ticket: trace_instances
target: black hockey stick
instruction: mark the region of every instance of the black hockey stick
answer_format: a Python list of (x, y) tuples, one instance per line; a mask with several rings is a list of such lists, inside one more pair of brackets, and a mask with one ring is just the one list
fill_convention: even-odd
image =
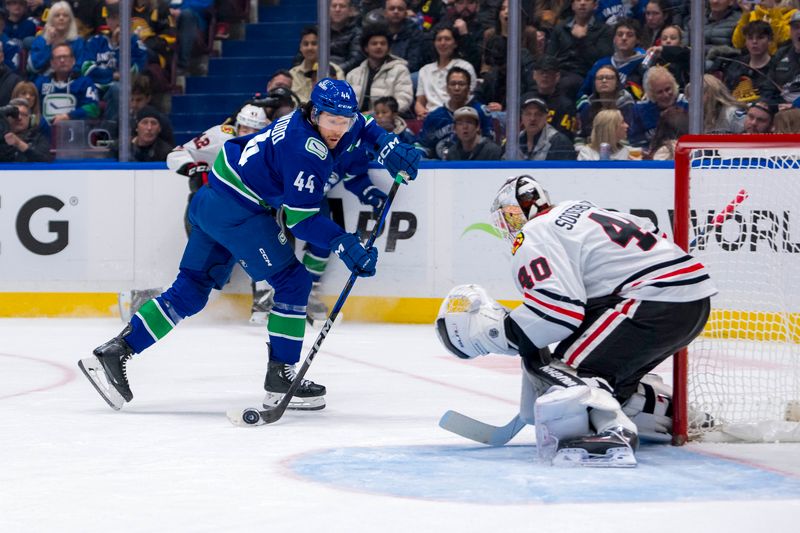
[[(351, 291), (358, 276), (356, 273), (352, 273), (344, 287), (310, 350), (308, 355), (296, 375), (291, 385), (279, 403), (274, 407), (267, 409), (248, 408), (242, 411), (228, 412), (228, 418), (234, 425), (259, 425), (273, 423), (281, 418), (319, 350), (322, 343), (332, 327), (334, 322)], [(402, 172), (397, 175), (379, 215), (378, 221), (368, 239), (365, 248), (370, 248), (380, 233), (394, 198), (400, 185), (406, 181), (407, 175)]]

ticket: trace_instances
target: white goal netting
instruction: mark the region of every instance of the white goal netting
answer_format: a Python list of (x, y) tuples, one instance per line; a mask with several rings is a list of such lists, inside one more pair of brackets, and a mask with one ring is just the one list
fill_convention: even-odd
[[(688, 383), (689, 437), (710, 439), (733, 438), (754, 441), (800, 441), (800, 278), (800, 147), (794, 148), (738, 148), (691, 151), (689, 172), (690, 250), (708, 266), (720, 293), (712, 299), (713, 311), (704, 334), (688, 348)], [(707, 414), (715, 421), (712, 428), (697, 423)]]

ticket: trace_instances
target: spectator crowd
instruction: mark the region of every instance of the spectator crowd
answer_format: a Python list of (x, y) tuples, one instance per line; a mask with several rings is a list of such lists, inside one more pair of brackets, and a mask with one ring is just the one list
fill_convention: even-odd
[[(522, 0), (520, 102), (511, 104), (506, 97), (509, 0), (330, 0), (330, 69), (325, 75), (348, 80), (358, 96), (361, 109), (433, 160), (528, 160), (673, 159), (676, 139), (688, 131), (688, 111), (690, 0)], [(108, 124), (109, 136), (94, 136), (97, 147), (113, 149), (119, 104), (120, 0), (0, 0), (0, 161), (50, 161), (64, 130), (76, 123)], [(706, 0), (703, 36), (705, 67), (703, 89), (704, 133), (800, 133), (800, 0)], [(177, 75), (201, 74), (195, 61), (200, 43), (211, 29), (218, 39), (227, 38), (234, 2), (215, 0), (131, 0), (131, 153), (136, 161), (163, 161), (176, 142), (166, 113)], [(267, 88), (266, 116), (271, 121), (306, 101), (317, 78), (319, 35), (313, 25), (298, 33), (295, 63), (271, 75)], [(520, 127), (517, 154), (506, 150), (505, 122), (509, 105), (519, 105)]]

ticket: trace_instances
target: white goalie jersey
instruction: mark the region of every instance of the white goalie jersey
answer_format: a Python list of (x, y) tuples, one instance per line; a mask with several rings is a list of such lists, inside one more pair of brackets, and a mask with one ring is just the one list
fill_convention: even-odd
[(166, 162), (168, 167), (171, 171), (176, 172), (186, 163), (203, 163), (209, 166), (212, 165), (223, 145), (226, 141), (236, 136), (236, 130), (234, 126), (230, 125), (218, 125), (210, 128), (198, 136), (192, 139), (186, 143), (173, 149), (168, 156)]
[(527, 333), (536, 346), (545, 346), (563, 340), (576, 330), (583, 321), (587, 301), (598, 297), (618, 296), (624, 299), (672, 302), (690, 302), (714, 295), (717, 291), (704, 265), (663, 236), (650, 220), (624, 213), (604, 210), (587, 201), (566, 201), (526, 223), (514, 242), (512, 265), (517, 287), (522, 294), (523, 304), (512, 311), (511, 316)]

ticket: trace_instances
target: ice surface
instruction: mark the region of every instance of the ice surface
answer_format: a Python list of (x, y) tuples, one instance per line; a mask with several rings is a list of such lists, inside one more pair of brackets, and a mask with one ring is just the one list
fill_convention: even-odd
[(441, 349), (430, 326), (369, 325), (344, 322), (333, 327), (307, 377), (328, 386), (328, 408), (315, 412), (287, 412), (277, 424), (252, 428), (234, 428), (225, 417), (226, 409), (259, 405), (265, 367), (264, 328), (241, 323), (204, 320), (200, 317), (185, 321), (173, 333), (128, 365), (134, 400), (119, 412), (111, 411), (77, 369), (76, 361), (123, 327), (114, 319), (3, 319), (0, 328), (0, 532), (77, 531), (271, 531), (470, 532), (519, 531), (568, 533), (689, 531), (706, 532), (797, 532), (800, 515), (800, 444), (694, 444), (684, 447), (642, 446), (637, 469), (596, 470), (556, 469), (534, 462), (533, 428), (525, 428), (507, 447), (483, 447), (440, 429), (436, 421), (449, 408), (492, 424), (503, 425), (516, 414), (519, 382), (517, 360), (507, 356), (490, 356), (472, 361), (456, 360)]

